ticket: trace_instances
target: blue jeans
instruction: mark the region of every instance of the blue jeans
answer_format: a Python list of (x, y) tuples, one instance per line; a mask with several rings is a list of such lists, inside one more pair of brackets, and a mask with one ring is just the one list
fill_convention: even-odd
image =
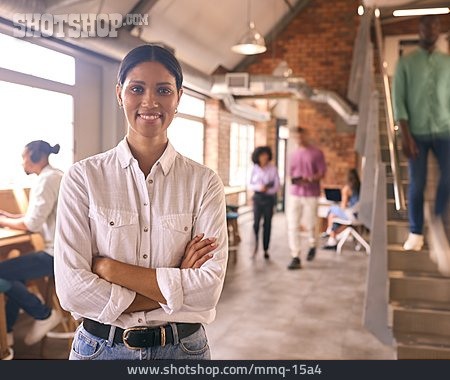
[[(150, 360), (173, 359), (185, 359), (210, 360), (210, 351), (205, 331), (203, 326), (194, 333), (189, 336), (179, 340), (177, 333), (176, 325), (171, 323), (172, 329), (174, 336), (174, 343), (166, 345), (165, 347), (158, 346), (145, 348), (134, 350), (128, 348), (122, 343), (118, 344), (95, 336), (86, 331), (82, 324), (77, 328), (69, 358), (71, 360)], [(113, 336), (115, 329), (112, 328), (109, 336)]]
[(41, 251), (23, 255), (0, 263), (0, 278), (9, 281), (11, 288), (5, 293), (7, 296), (6, 310), (7, 326), (7, 331), (11, 332), (16, 321), (21, 308), (26, 311), (29, 315), (38, 320), (46, 319), (50, 314), (51, 310), (44, 304), (32, 293), (28, 291), (25, 283), (30, 280), (41, 278), (45, 276), (53, 276), (53, 257), (45, 252)]
[(409, 204), (408, 208), (409, 212), (410, 232), (416, 234), (422, 234), (424, 221), (424, 211), (423, 207), (424, 201), (424, 192), (426, 184), (427, 174), (427, 159), (428, 151), (431, 150), (437, 159), (440, 171), (440, 177), (435, 200), (435, 214), (440, 217), (444, 212), (449, 198), (450, 188), (450, 138), (420, 138), (414, 137), (419, 150), (419, 154), (416, 160), (409, 159), (409, 172), (410, 182), (408, 194)]

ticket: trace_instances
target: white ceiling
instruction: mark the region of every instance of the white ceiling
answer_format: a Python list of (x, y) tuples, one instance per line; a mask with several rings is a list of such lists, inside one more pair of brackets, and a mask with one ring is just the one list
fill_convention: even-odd
[[(179, 58), (206, 73), (211, 73), (220, 65), (231, 69), (241, 61), (244, 56), (231, 52), (230, 47), (237, 42), (247, 29), (247, 2), (240, 0), (159, 0), (150, 12), (150, 25), (145, 27), (141, 37), (148, 42), (162, 41), (175, 48)], [(290, 10), (283, 0), (253, 0), (251, 10), (251, 18), (255, 22), (256, 28), (263, 36), (268, 34), (273, 26)], [(291, 0), (291, 5), (297, 2)]]
[(273, 28), (300, 0), (118, 0), (0, 0), (0, 17), (9, 17), (13, 12), (24, 13), (49, 13), (54, 15), (76, 13), (118, 13), (125, 15), (132, 12), (135, 6), (142, 7), (136, 12), (142, 14), (142, 10), (149, 13), (149, 25), (143, 27), (140, 37), (147, 42), (161, 42), (174, 49), (178, 58), (205, 73), (210, 75), (220, 64), (228, 69), (232, 69), (245, 57), (230, 51), (231, 46), (237, 42), (247, 29), (248, 4), (250, 4), (250, 17), (256, 23), (256, 28), (263, 36), (267, 36)]
[[(138, 13), (149, 12), (149, 25), (142, 28), (141, 38), (147, 42), (161, 42), (173, 48), (178, 58), (205, 73), (210, 75), (220, 65), (232, 70), (245, 56), (233, 53), (230, 49), (246, 31), (247, 25), (247, 4), (251, 6), (251, 19), (255, 22), (257, 30), (266, 37), (283, 18), (290, 15), (295, 7), (299, 8), (305, 0), (0, 0), (0, 17), (11, 18), (14, 12), (27, 13), (35, 12), (56, 14), (79, 13), (118, 13), (125, 15), (132, 12), (135, 7), (139, 7)], [(382, 7), (430, 5), (437, 2), (443, 3), (438, 0), (362, 0), (366, 5)], [(315, 0), (310, 0), (308, 4), (312, 5)]]

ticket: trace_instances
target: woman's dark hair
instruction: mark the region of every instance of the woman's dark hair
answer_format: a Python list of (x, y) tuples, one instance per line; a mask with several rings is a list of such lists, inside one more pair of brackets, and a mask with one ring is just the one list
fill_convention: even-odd
[(259, 165), (259, 158), (261, 154), (267, 154), (270, 162), (272, 159), (272, 152), (270, 147), (266, 146), (260, 146), (262, 147), (257, 147), (252, 154), (252, 156), (251, 158), (253, 163)]
[(48, 158), (51, 153), (57, 154), (60, 149), (60, 145), (56, 144), (52, 147), (48, 142), (41, 140), (36, 140), (27, 144), (25, 147), (30, 153), (30, 158), (33, 163), (37, 163), (44, 157)]
[(350, 186), (353, 192), (355, 192), (359, 194), (360, 188), (360, 181), (359, 176), (357, 170), (353, 168), (354, 169), (350, 169), (348, 173), (348, 183)]
[(181, 89), (183, 81), (183, 76), (181, 67), (178, 61), (170, 51), (160, 46), (152, 44), (146, 44), (135, 48), (128, 53), (123, 59), (120, 65), (117, 80), (119, 85), (122, 86), (130, 70), (142, 62), (158, 62), (161, 64), (175, 77), (177, 90)]

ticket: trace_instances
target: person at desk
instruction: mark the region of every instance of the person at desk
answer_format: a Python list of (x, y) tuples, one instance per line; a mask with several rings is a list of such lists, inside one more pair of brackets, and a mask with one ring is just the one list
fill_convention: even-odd
[(170, 51), (158, 45), (149, 44), (137, 47), (129, 52), (120, 64), (116, 89), (117, 100), (124, 113), (128, 126), (126, 136), (114, 149), (75, 163), (63, 177), (59, 201), (55, 247), (55, 275), (57, 294), (63, 308), (71, 312), (75, 319), (83, 319), (75, 335), (69, 359), (74, 360), (155, 359), (210, 359), (209, 345), (203, 324), (214, 321), (218, 300), (223, 286), (228, 254), (225, 195), (222, 182), (214, 171), (179, 154), (167, 139), (167, 130), (175, 116), (182, 92), (182, 71), (179, 63)]
[(347, 181), (346, 185), (341, 190), (341, 204), (331, 206), (327, 218), (328, 225), (324, 237), (328, 237), (328, 240), (323, 249), (337, 249), (337, 242), (336, 237), (338, 233), (342, 231), (342, 226), (334, 222), (335, 219), (349, 220), (353, 220), (355, 211), (354, 208), (359, 201), (360, 184), (360, 180), (356, 169), (350, 169), (348, 172)]
[(35, 295), (27, 290), (26, 283), (27, 281), (47, 276), (53, 276), (53, 248), (56, 220), (56, 212), (59, 189), (63, 173), (50, 165), (48, 160), (50, 153), (58, 154), (60, 147), (57, 143), (54, 147), (42, 140), (29, 142), (25, 147), (22, 155), (23, 161), (23, 168), (27, 175), (37, 174), (36, 181), (30, 192), (29, 206), (25, 214), (13, 214), (0, 210), (0, 227), (7, 227), (12, 229), (36, 232), (40, 232), (44, 240), (45, 246), (43, 251), (29, 253), (0, 263), (0, 278), (10, 282), (11, 287), (6, 293), (8, 299), (6, 305), (6, 311), (8, 339), (11, 346), (13, 341), (13, 327), (18, 317), (18, 313), (21, 308), (36, 320), (26, 335), (24, 340), (25, 344), (30, 345), (37, 343), (53, 328), (60, 323), (61, 315), (46, 305)]
[(254, 164), (250, 179), (250, 189), (254, 191), (253, 200), (253, 205), (254, 221), (253, 228), (255, 236), (255, 242), (254, 257), (257, 253), (259, 240), (259, 235), (260, 219), (264, 214), (263, 240), (264, 258), (269, 260), (269, 255), (268, 251), (269, 247), (271, 230), (271, 222), (277, 193), (280, 187), (280, 182), (277, 168), (269, 162), (272, 160), (272, 152), (269, 146), (263, 146), (255, 149), (252, 155), (252, 160)]

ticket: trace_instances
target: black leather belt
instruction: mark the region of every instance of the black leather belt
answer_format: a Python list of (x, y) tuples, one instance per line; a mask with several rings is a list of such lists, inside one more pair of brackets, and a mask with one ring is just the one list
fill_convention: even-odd
[[(170, 324), (154, 328), (146, 327), (135, 327), (124, 329), (117, 327), (116, 328), (114, 336), (114, 343), (123, 343), (127, 347), (131, 349), (137, 349), (156, 346), (161, 346), (163, 347), (167, 344), (172, 344), (174, 340), (172, 328)], [(111, 327), (110, 325), (106, 325), (89, 319), (84, 319), (83, 326), (89, 333), (103, 339), (108, 339)], [(200, 323), (190, 324), (192, 323), (176, 323), (179, 340), (189, 336), (195, 332), (201, 327)]]

